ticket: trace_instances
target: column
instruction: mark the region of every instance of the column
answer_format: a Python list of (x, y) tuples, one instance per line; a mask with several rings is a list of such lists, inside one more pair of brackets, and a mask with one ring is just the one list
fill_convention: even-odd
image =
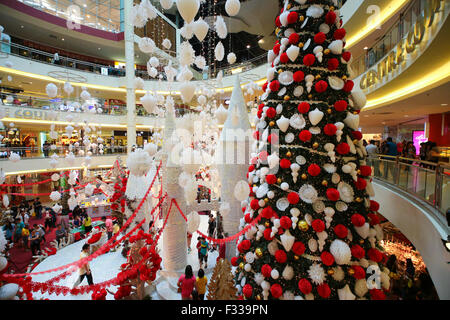
[(135, 111), (136, 107), (135, 102), (134, 80), (135, 76), (134, 63), (134, 27), (131, 22), (130, 15), (132, 9), (133, 3), (132, 1), (123, 1), (124, 9), (124, 30), (125, 48), (126, 70), (126, 82), (127, 94), (126, 98), (127, 108), (127, 152), (130, 153), (133, 145), (136, 145), (136, 116)]

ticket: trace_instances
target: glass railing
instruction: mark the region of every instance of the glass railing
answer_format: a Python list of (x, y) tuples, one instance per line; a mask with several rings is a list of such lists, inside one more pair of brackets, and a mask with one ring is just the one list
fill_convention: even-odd
[(406, 158), (384, 155), (369, 157), (367, 162), (372, 168), (375, 178), (396, 186), (410, 194), (426, 202), (442, 213), (445, 216), (446, 211), (450, 209), (450, 165), (443, 163), (437, 163)]
[(73, 24), (78, 24), (88, 26), (97, 29), (115, 33), (121, 33), (120, 14), (120, 0), (86, 1), (57, 0), (17, 0), (36, 9), (73, 22)]
[(96, 156), (107, 156), (117, 154), (122, 154), (127, 152), (127, 146), (106, 146), (102, 148), (92, 147), (88, 149), (82, 146), (82, 142), (80, 142), (80, 147), (73, 146), (70, 150), (69, 146), (58, 146), (53, 149), (49, 146), (41, 147), (10, 146), (0, 146), (0, 160), (8, 160), (12, 152), (18, 154), (21, 158), (21, 160), (29, 159), (50, 158), (55, 153), (62, 161), (71, 151), (75, 157)]
[[(414, 29), (414, 26), (419, 19), (424, 16), (424, 11), (428, 3), (432, 2), (429, 0), (413, 0), (404, 8), (398, 19), (388, 31), (372, 46), (366, 49), (364, 54), (353, 60), (352, 64), (352, 68), (355, 73), (355, 77), (357, 77), (365, 72), (375, 65), (380, 61), (399, 43), (406, 38), (409, 32)], [(441, 10), (446, 10), (447, 6), (444, 2), (441, 5)]]

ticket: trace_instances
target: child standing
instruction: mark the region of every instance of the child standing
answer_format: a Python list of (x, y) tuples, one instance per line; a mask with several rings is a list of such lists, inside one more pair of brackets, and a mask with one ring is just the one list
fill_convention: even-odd
[(197, 290), (198, 296), (198, 300), (204, 300), (204, 298), (206, 291), (207, 280), (208, 280), (204, 273), (204, 271), (203, 269), (199, 269), (198, 273), (198, 277), (196, 278)]
[(25, 224), (24, 228), (22, 230), (22, 235), (23, 245), (25, 249), (27, 249), (29, 248), (28, 243), (30, 235), (29, 225), (27, 224)]

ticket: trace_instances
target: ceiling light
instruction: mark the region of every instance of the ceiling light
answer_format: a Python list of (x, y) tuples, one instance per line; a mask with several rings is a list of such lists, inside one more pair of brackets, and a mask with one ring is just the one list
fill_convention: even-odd
[(264, 43), (264, 39), (260, 39), (258, 42), (258, 43), (263, 44)]
[(247, 49), (250, 49), (251, 46), (249, 45), (247, 45)]
[(63, 41), (64, 41), (64, 38), (60, 39)]
[(443, 104), (440, 105), (442, 106), (447, 106), (448, 104), (447, 103), (443, 103)]
[(365, 45), (364, 50), (368, 50), (368, 47), (366, 46)]

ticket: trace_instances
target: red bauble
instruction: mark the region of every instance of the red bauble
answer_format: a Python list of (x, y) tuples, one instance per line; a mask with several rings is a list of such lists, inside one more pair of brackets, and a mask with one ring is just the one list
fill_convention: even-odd
[(271, 287), (270, 291), (273, 297), (273, 298), (278, 299), (283, 293), (283, 292), (282, 288), (280, 284), (273, 284)]
[(268, 142), (271, 144), (278, 144), (279, 140), (279, 138), (277, 134), (273, 133), (268, 136)]
[(341, 29), (337, 29), (334, 33), (334, 36), (333, 34), (334, 39), (338, 40), (342, 40), (345, 36), (346, 34), (346, 30), (343, 28), (339, 28)]
[(278, 263), (285, 263), (287, 260), (287, 256), (285, 251), (281, 249), (275, 252), (275, 258)]
[(354, 271), (354, 273), (353, 275), (355, 279), (364, 279), (365, 277), (365, 270), (360, 266), (355, 266), (357, 265), (353, 266), (352, 267)]
[(336, 13), (334, 11), (330, 11), (326, 14), (325, 19), (326, 23), (330, 25), (334, 24), (336, 21), (336, 17), (337, 19)]
[(367, 255), (369, 258), (371, 260), (378, 263), (382, 261), (383, 257), (382, 253), (377, 249), (373, 248), (371, 248), (367, 251)]
[(294, 255), (301, 256), (305, 251), (305, 246), (302, 242), (298, 241), (297, 241), (293, 244), (292, 251), (296, 254)]
[(293, 76), (294, 81), (297, 82), (302, 82), (304, 79), (304, 72), (300, 71), (296, 71)]
[(306, 102), (301, 102), (298, 106), (298, 111), (303, 114), (308, 113), (310, 109), (310, 104)]
[(281, 48), (281, 44), (277, 43), (279, 44), (277, 44), (273, 47), (273, 51), (277, 56), (279, 53)]
[(277, 180), (276, 176), (272, 174), (268, 174), (267, 176), (266, 174), (266, 182), (269, 184), (274, 184), (278, 181)]
[(325, 299), (329, 297), (331, 293), (331, 290), (327, 283), (323, 283), (317, 287), (317, 291), (320, 296)]
[(259, 155), (259, 159), (264, 162), (265, 161), (266, 161), (268, 156), (268, 152), (265, 150), (264, 150), (260, 152)]
[(319, 166), (316, 164), (311, 164), (308, 168), (307, 170), (310, 175), (314, 177), (314, 176), (318, 176), (320, 174), (321, 170), (320, 166)]
[(361, 175), (366, 177), (371, 175), (372, 171), (371, 167), (366, 165), (361, 165), (363, 166), (360, 166), (359, 170)]
[(289, 43), (294, 45), (298, 44), (300, 38), (298, 34), (294, 32), (295, 33), (292, 33), (289, 37)]
[(275, 238), (273, 237), (271, 237), (271, 232), (273, 231), (269, 228), (266, 228), (264, 231), (264, 237), (266, 241), (271, 241)]
[(292, 12), (290, 12), (287, 17), (287, 22), (288, 24), (292, 24), (296, 23), (299, 17), (298, 13), (294, 11)]
[(350, 151), (350, 147), (347, 143), (343, 142), (344, 143), (340, 143), (336, 148), (336, 150), (339, 154), (344, 155), (348, 154)]
[(275, 108), (271, 107), (267, 109), (266, 112), (266, 116), (270, 119), (274, 118), (276, 116), (276, 112)]
[(336, 111), (345, 111), (347, 109), (348, 103), (344, 100), (340, 100), (336, 102), (335, 101), (334, 107)]
[(281, 159), (280, 162), (280, 167), (284, 169), (290, 168), (291, 164), (291, 161), (287, 159)]
[(258, 110), (262, 110), (264, 108), (265, 104), (263, 103), (262, 103), (258, 106)]
[(251, 244), (250, 240), (246, 240), (248, 239), (244, 240), (241, 243), (241, 247), (242, 247), (244, 251), (248, 251), (250, 249), (251, 245)]
[(341, 224), (339, 224), (335, 226), (334, 229), (335, 234), (340, 238), (343, 238), (347, 237), (348, 233), (348, 229), (343, 225)]
[(347, 80), (344, 85), (343, 91), (347, 92), (351, 92), (354, 86), (354, 82), (351, 80)]
[(244, 218), (246, 223), (250, 223), (252, 220), (252, 218), (250, 214), (248, 213), (247, 213)]
[(289, 62), (289, 58), (286, 52), (285, 52), (281, 54), (280, 58), (280, 62), (284, 64)]
[(325, 81), (323, 80), (318, 81), (315, 85), (315, 88), (316, 92), (321, 93), (322, 93), (326, 91), (328, 87), (328, 83)]
[(370, 222), (368, 223), (372, 226), (376, 225), (380, 223), (380, 219), (377, 215), (373, 213), (369, 213), (368, 216)]
[(351, 53), (352, 52), (346, 51), (342, 53), (342, 58), (347, 62), (349, 62), (352, 56)]
[(325, 223), (320, 219), (314, 219), (316, 220), (312, 221), (311, 226), (314, 230), (315, 232), (319, 233), (324, 231), (325, 229)]
[(263, 111), (264, 110), (259, 110), (257, 113), (257, 117), (260, 119), (262, 115)]
[(369, 290), (369, 291), (372, 300), (385, 300), (386, 298), (386, 297), (383, 291), (379, 289), (373, 289)]
[(325, 125), (324, 129), (324, 133), (329, 136), (333, 136), (335, 135), (337, 131), (337, 127), (333, 124), (329, 124)]
[(266, 264), (264, 264), (261, 268), (261, 274), (265, 277), (270, 278), (271, 276), (272, 269), (270, 265)]
[[(282, 216), (284, 217), (281, 217), (280, 221), (280, 225), (283, 229), (287, 229), (291, 228), (292, 224), (292, 220), (288, 217), (286, 216)], [(289, 195), (288, 198), (289, 200)]]
[(243, 293), (246, 298), (250, 298), (251, 297), (253, 292), (253, 288), (250, 284), (246, 284), (246, 286), (245, 284), (242, 290)]
[(321, 32), (317, 33), (314, 37), (314, 42), (318, 44), (322, 44), (326, 40), (326, 36), (325, 33)]
[(271, 92), (275, 92), (279, 91), (280, 87), (280, 84), (278, 80), (274, 80), (270, 82), (269, 87), (271, 91)]
[(356, 227), (360, 227), (364, 225), (366, 221), (365, 222), (365, 218), (361, 215), (357, 213), (356, 213), (352, 215), (351, 220), (352, 224), (356, 226)]
[(329, 266), (333, 265), (335, 260), (332, 254), (326, 251), (323, 251), (321, 255), (321, 259), (324, 265)]
[(268, 86), (268, 82), (267, 81), (263, 84), (262, 89), (264, 92), (266, 91)]
[(258, 199), (253, 199), (250, 203), (250, 207), (254, 210), (255, 210), (255, 211), (259, 209)]
[(299, 139), (304, 142), (310, 141), (310, 140), (312, 136), (311, 132), (308, 130), (302, 130), (299, 135)]
[(273, 210), (270, 206), (266, 207), (262, 210), (261, 214), (263, 218), (270, 219), (273, 215)]
[(280, 16), (277, 16), (275, 20), (275, 23), (278, 28), (281, 28), (282, 26), (280, 19)]
[(352, 134), (353, 138), (359, 140), (363, 139), (361, 138), (363, 137), (361, 132), (359, 131), (353, 131)]
[[(260, 136), (260, 135), (259, 131), (254, 131), (253, 133), (253, 137), (255, 140), (259, 140)], [(261, 111), (262, 113), (262, 110)]]
[(255, 170), (255, 169), (254, 165), (250, 165), (248, 169), (248, 172), (251, 172)]
[(326, 192), (327, 198), (331, 201), (338, 201), (340, 196), (340, 194), (338, 190), (334, 188), (328, 188)]
[(333, 71), (337, 69), (339, 65), (339, 60), (335, 58), (331, 58), (328, 62), (328, 69), (331, 71)]
[(356, 244), (351, 247), (351, 252), (354, 257), (358, 259), (362, 259), (365, 255), (365, 250), (360, 246)]
[(303, 64), (307, 66), (312, 66), (315, 62), (316, 59), (314, 55), (312, 54), (308, 54), (304, 56), (303, 60)]
[(296, 204), (298, 203), (300, 199), (298, 193), (294, 192), (290, 192), (287, 197), (288, 200), (290, 204)]
[(367, 181), (364, 178), (358, 177), (356, 182), (355, 183), (355, 187), (359, 190), (363, 190), (365, 189), (367, 185)]
[(312, 290), (312, 286), (309, 280), (308, 280), (304, 278), (298, 282), (298, 286), (301, 292), (305, 295), (310, 294)]
[(369, 209), (372, 211), (378, 211), (380, 207), (379, 203), (373, 200), (370, 200), (370, 204)]

